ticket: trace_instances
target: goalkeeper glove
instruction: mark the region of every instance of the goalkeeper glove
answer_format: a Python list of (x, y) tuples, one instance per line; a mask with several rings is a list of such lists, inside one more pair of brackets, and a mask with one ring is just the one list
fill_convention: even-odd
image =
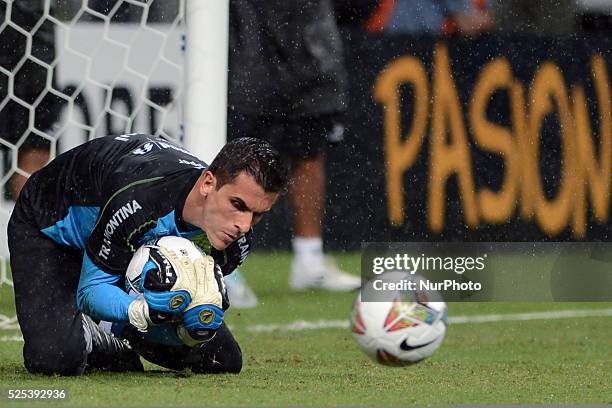
[(192, 260), (186, 255), (180, 256), (170, 249), (164, 246), (150, 248), (149, 255), (149, 260), (145, 263), (140, 281), (142, 295), (131, 303), (128, 312), (130, 323), (140, 331), (146, 331), (148, 327), (154, 324), (169, 323), (178, 319), (178, 315), (184, 310), (194, 297), (197, 283), (196, 269)]
[(191, 347), (204, 342), (210, 341), (214, 336), (217, 330), (223, 322), (224, 312), (229, 306), (226, 292), (220, 267), (216, 265), (212, 257), (205, 255), (202, 259), (198, 259), (194, 263), (197, 279), (197, 283), (196, 290), (191, 302), (183, 314), (183, 320), (181, 325), (177, 329), (177, 334), (185, 344)]

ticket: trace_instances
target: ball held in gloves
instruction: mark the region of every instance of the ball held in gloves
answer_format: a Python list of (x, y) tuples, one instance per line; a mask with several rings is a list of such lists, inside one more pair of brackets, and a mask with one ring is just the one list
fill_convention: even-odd
[(128, 294), (135, 297), (143, 295), (151, 309), (172, 314), (181, 312), (187, 308), (195, 294), (197, 287), (197, 278), (195, 273), (194, 262), (202, 259), (204, 255), (189, 239), (173, 236), (166, 236), (144, 245), (135, 252), (127, 269), (125, 284)]
[(126, 291), (141, 302), (146, 309), (139, 314), (140, 309), (134, 310), (135, 316), (134, 320), (140, 330), (145, 331), (151, 324), (178, 323), (177, 333), (185, 344), (196, 344), (208, 340), (223, 322), (224, 310), (229, 306), (222, 273), (212, 257), (204, 254), (190, 241), (181, 237), (168, 236), (146, 244), (137, 250), (127, 270), (125, 283)]

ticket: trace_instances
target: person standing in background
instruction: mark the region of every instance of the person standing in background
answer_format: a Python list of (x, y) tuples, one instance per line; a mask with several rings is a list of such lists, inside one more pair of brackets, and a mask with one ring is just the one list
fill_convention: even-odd
[(493, 26), (493, 20), (486, 0), (380, 0), (377, 8), (365, 24), (366, 31), (371, 32), (399, 33), (408, 34), (457, 34), (467, 36), (472, 36), (482, 32), (490, 30)]
[[(360, 286), (360, 279), (341, 270), (323, 254), (322, 219), (325, 200), (324, 156), (327, 143), (341, 143), (344, 132), (342, 114), (346, 108), (347, 76), (344, 66), (342, 44), (332, 9), (330, 0), (230, 0), (228, 139), (249, 135), (269, 140), (291, 163), (291, 176), (289, 199), (294, 215), (293, 259), (290, 277), (290, 287), (296, 291), (314, 288), (339, 291), (354, 290)], [(238, 297), (248, 296), (244, 291), (235, 292), (237, 285), (247, 286), (242, 279), (230, 285), (230, 297), (234, 305), (238, 305)]]
[[(27, 179), (24, 175), (14, 172), (12, 168), (17, 168), (26, 173), (31, 174), (46, 164), (50, 157), (50, 141), (55, 132), (54, 126), (59, 118), (61, 99), (51, 94), (47, 88), (47, 78), (51, 76), (53, 84), (55, 76), (52, 68), (33, 61), (31, 56), (46, 64), (51, 64), (55, 57), (55, 38), (53, 24), (48, 20), (44, 20), (44, 5), (42, 0), (16, 0), (0, 8), (0, 20), (5, 24), (0, 32), (0, 67), (13, 75), (14, 87), (10, 89), (8, 80), (0, 81), (0, 100), (4, 103), (0, 108), (0, 145), (4, 149), (7, 144), (13, 145), (15, 150), (5, 149), (6, 159), (3, 173), (13, 171), (8, 187), (4, 192), (5, 197), (16, 200)], [(19, 27), (28, 32), (32, 38), (30, 55), (28, 55), (28, 37), (13, 27)], [(30, 126), (30, 118), (33, 118), (33, 126)]]
[(493, 11), (495, 15), (496, 23), (496, 28), (499, 32), (510, 33), (524, 33), (542, 35), (567, 35), (573, 33), (576, 27), (576, 15), (577, 9), (576, 0), (541, 0), (537, 1), (527, 0), (522, 0), (504, 1), (500, 0), (494, 3)]

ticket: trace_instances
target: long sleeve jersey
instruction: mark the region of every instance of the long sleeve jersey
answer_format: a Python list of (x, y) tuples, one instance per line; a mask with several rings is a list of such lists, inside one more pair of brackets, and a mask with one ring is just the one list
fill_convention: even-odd
[(125, 272), (135, 250), (145, 243), (163, 236), (172, 235), (190, 239), (206, 253), (212, 255), (224, 274), (230, 274), (247, 256), (250, 246), (250, 232), (221, 252), (212, 248), (204, 231), (183, 221), (182, 214), (186, 198), (207, 165), (189, 152), (174, 143), (147, 135), (133, 134), (95, 139), (60, 155), (50, 163), (30, 177), (20, 199), (25, 210), (41, 232), (57, 243), (82, 250), (84, 255), (76, 302), (82, 311), (97, 318), (110, 321), (123, 322), (128, 320), (128, 307), (132, 300), (123, 289)]

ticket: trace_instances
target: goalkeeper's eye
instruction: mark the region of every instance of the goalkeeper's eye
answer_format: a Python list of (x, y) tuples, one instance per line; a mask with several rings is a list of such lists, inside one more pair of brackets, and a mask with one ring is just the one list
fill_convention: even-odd
[(243, 212), (245, 211), (249, 211), (249, 209), (243, 201), (238, 199), (233, 199), (232, 201), (232, 205), (238, 210)]
[(232, 202), (233, 206), (239, 211), (244, 212), (251, 212), (252, 214), (252, 223), (253, 225), (258, 223), (262, 218), (264, 214), (260, 212), (255, 212), (250, 209), (242, 200), (238, 199), (233, 199)]
[(241, 199), (236, 197), (231, 199), (232, 204), (238, 211), (243, 212), (248, 212), (252, 214), (251, 225), (255, 225), (262, 219), (265, 212), (260, 212), (254, 211), (246, 205), (246, 203)]

